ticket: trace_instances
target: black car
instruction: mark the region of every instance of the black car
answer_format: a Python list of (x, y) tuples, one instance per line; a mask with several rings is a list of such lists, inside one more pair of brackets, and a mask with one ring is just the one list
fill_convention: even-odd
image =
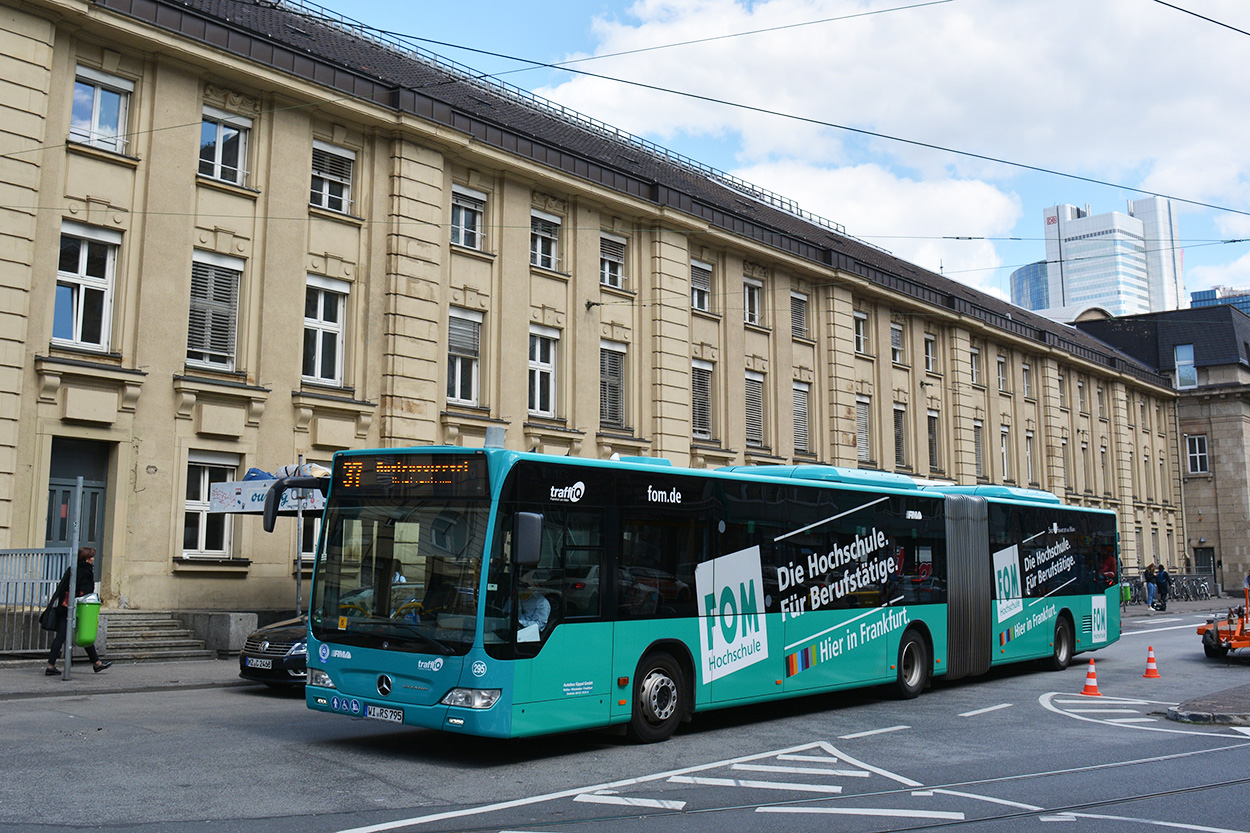
[(248, 636), (239, 658), (241, 677), (262, 682), (272, 687), (304, 686), (306, 675), (307, 637), (307, 617), (301, 617), (277, 622), (257, 630)]

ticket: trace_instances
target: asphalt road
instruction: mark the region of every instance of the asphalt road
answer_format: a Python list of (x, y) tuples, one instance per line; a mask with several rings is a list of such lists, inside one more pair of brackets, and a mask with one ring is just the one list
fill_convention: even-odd
[[(257, 687), (82, 693), (0, 701), (0, 729), (9, 753), (0, 760), (0, 830), (11, 832), (83, 829), (122, 831), (569, 831), (874, 831), (953, 827), (981, 831), (1109, 831), (1158, 829), (1250, 832), (1250, 729), (1179, 724), (1165, 718), (1169, 705), (1250, 683), (1250, 661), (1208, 661), (1193, 630), (1200, 618), (1182, 613), (1127, 620), (1124, 638), (1094, 655), (1099, 697), (1082, 696), (1090, 658), (1083, 654), (1065, 673), (1019, 668), (994, 673), (976, 682), (939, 683), (915, 701), (895, 702), (874, 690), (702, 714), (666, 743), (638, 747), (607, 731), (508, 742), (478, 740), (308, 712), (300, 698)], [(1161, 678), (1145, 678), (1147, 648), (1153, 647)]]

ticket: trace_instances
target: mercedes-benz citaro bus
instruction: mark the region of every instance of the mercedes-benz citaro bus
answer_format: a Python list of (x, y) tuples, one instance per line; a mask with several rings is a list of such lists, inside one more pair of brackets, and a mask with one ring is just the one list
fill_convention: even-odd
[(678, 468), (661, 459), (592, 460), (490, 448), (422, 447), (337, 453), (328, 478), (285, 478), (272, 488), (264, 522), (272, 529), (282, 489), (318, 487), (328, 491), (309, 609), (307, 704), (313, 710), (501, 739), (619, 724), (642, 743), (664, 740), (695, 712), (864, 686), (889, 685), (902, 699), (918, 696), (932, 678), (978, 676), (997, 664), (1034, 660), (1063, 670), (1075, 654), (1109, 645), (1120, 636), (1118, 542), (1114, 512), (1067, 506), (1049, 492), (994, 486), (940, 486), (899, 475), (815, 465), (738, 466), (713, 471)]

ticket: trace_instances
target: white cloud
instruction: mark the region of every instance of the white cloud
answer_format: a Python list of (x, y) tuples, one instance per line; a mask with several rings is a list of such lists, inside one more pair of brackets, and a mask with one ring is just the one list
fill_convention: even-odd
[(1186, 291), (1194, 291), (1211, 289), (1217, 286), (1238, 287), (1250, 287), (1250, 252), (1233, 261), (1222, 265), (1199, 266), (1186, 271)]

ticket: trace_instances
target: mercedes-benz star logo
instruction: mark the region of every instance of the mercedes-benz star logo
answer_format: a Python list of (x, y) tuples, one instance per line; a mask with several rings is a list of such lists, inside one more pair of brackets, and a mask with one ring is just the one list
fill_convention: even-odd
[(384, 696), (388, 696), (392, 689), (392, 680), (388, 675), (382, 674), (377, 681), (377, 689), (380, 695)]

